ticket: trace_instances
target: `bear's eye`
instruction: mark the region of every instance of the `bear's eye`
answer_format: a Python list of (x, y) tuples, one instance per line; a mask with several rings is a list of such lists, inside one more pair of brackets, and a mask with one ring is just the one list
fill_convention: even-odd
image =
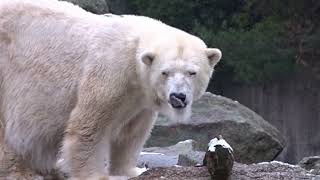
[(191, 76), (195, 76), (196, 74), (197, 73), (193, 71), (189, 71), (188, 74)]
[(164, 71), (161, 73), (163, 77), (164, 75), (166, 78), (169, 74), (169, 72), (165, 71)]

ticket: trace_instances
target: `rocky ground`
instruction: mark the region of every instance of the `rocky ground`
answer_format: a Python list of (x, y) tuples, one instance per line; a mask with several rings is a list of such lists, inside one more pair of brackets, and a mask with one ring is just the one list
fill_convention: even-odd
[[(273, 162), (269, 162), (254, 164), (247, 165), (238, 163), (235, 163), (232, 171), (231, 180), (293, 180), (320, 180), (320, 175), (316, 175), (309, 171), (304, 169), (297, 165), (292, 165), (274, 161)], [(140, 176), (132, 179), (133, 180), (161, 180), (165, 179), (172, 180), (210, 180), (210, 175), (205, 167), (167, 167), (165, 168), (154, 168), (147, 171)]]
[[(178, 143), (174, 146), (158, 148), (145, 148), (149, 152), (144, 152), (140, 155), (139, 162), (139, 166), (145, 165), (149, 167), (149, 169), (139, 177), (133, 178), (133, 180), (155, 180), (159, 179), (178, 180), (209, 180), (211, 177), (207, 167), (198, 165), (202, 164), (205, 153), (197, 150), (197, 143), (192, 140), (187, 140)], [(274, 161), (248, 164), (234, 163), (231, 176), (229, 179), (234, 180), (282, 180), (292, 179), (295, 180), (320, 180), (320, 156), (305, 157), (301, 162), (296, 165), (293, 165), (277, 161)], [(215, 178), (213, 179), (223, 180), (228, 178)]]

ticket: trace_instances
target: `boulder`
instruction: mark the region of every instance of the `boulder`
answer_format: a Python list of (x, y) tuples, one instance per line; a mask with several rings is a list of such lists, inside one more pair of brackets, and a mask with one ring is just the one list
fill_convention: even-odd
[(146, 144), (146, 147), (163, 147), (175, 144), (186, 139), (193, 139), (200, 144), (200, 150), (205, 151), (207, 150), (207, 143), (213, 138), (222, 135), (227, 142), (232, 146), (234, 150), (235, 160), (242, 163), (254, 163), (264, 161), (269, 161), (274, 160), (284, 147), (284, 140), (279, 131), (260, 116), (251, 110), (237, 102), (227, 98), (209, 93), (205, 93), (203, 97), (193, 105), (193, 114), (187, 122), (174, 122), (163, 117), (159, 117), (149, 139)]
[(77, 5), (90, 12), (97, 14), (102, 14), (109, 13), (109, 8), (107, 3), (106, 0), (64, 0), (62, 1), (67, 1)]
[(301, 160), (298, 164), (300, 167), (307, 169), (305, 170), (309, 170), (314, 174), (320, 175), (320, 156), (312, 156), (310, 157), (306, 157)]
[(202, 164), (205, 154), (205, 152), (198, 151), (198, 146), (196, 142), (192, 140), (184, 140), (186, 141), (179, 142), (175, 145), (167, 147), (157, 147), (145, 148), (141, 154), (138, 160), (138, 165), (139, 167), (143, 167), (145, 166), (149, 168), (158, 167), (184, 166), (193, 166)]
[[(246, 164), (235, 163), (232, 171), (231, 180), (248, 180), (246, 179), (255, 180), (266, 180), (293, 179), (316, 180), (320, 180), (320, 176), (313, 174), (306, 170), (296, 165), (292, 165), (276, 161), (271, 162), (267, 162), (255, 164), (245, 165)], [(205, 167), (171, 167), (167, 168), (156, 168), (148, 170), (138, 177), (130, 179), (133, 180), (158, 180), (162, 179), (179, 180), (195, 180), (193, 179), (202, 180), (206, 180), (210, 179), (210, 175)]]

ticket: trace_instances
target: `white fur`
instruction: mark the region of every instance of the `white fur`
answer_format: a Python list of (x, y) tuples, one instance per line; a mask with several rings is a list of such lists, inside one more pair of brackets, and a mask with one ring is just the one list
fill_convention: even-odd
[[(110, 174), (130, 177), (138, 175), (135, 168), (136, 160), (159, 112), (181, 122), (189, 117), (191, 110), (191, 104), (203, 94), (207, 86), (215, 64), (220, 60), (221, 52), (216, 49), (209, 49), (199, 38), (150, 18), (130, 15), (112, 17), (91, 14), (69, 3), (52, 0), (1, 0), (0, 5), (0, 121), (4, 134), (0, 142), (9, 148), (11, 152), (25, 160), (25, 164), (35, 171), (44, 173), (54, 169), (60, 145), (61, 155), (67, 168), (66, 172), (73, 178), (109, 177), (103, 165), (105, 158), (109, 165)], [(187, 107), (179, 110), (172, 108), (168, 102), (169, 94), (176, 91), (186, 93), (188, 103)], [(198, 73), (194, 76), (190, 76), (190, 71)], [(168, 76), (164, 77), (163, 71), (169, 72)], [(1, 158), (2, 164), (6, 158)]]

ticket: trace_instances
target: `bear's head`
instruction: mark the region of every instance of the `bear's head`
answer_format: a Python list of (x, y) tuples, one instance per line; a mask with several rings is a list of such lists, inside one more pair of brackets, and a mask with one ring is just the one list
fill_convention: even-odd
[(160, 113), (165, 115), (175, 121), (184, 121), (189, 118), (191, 110), (192, 103), (203, 95), (207, 87), (214, 69), (214, 67), (219, 61), (222, 55), (220, 50), (215, 48), (208, 48), (202, 40), (194, 36), (182, 31), (176, 30), (176, 31), (166, 34), (160, 39), (151, 38), (152, 41), (147, 42), (138, 58), (142, 62), (143, 76), (143, 83), (146, 85), (148, 93), (157, 109)]

